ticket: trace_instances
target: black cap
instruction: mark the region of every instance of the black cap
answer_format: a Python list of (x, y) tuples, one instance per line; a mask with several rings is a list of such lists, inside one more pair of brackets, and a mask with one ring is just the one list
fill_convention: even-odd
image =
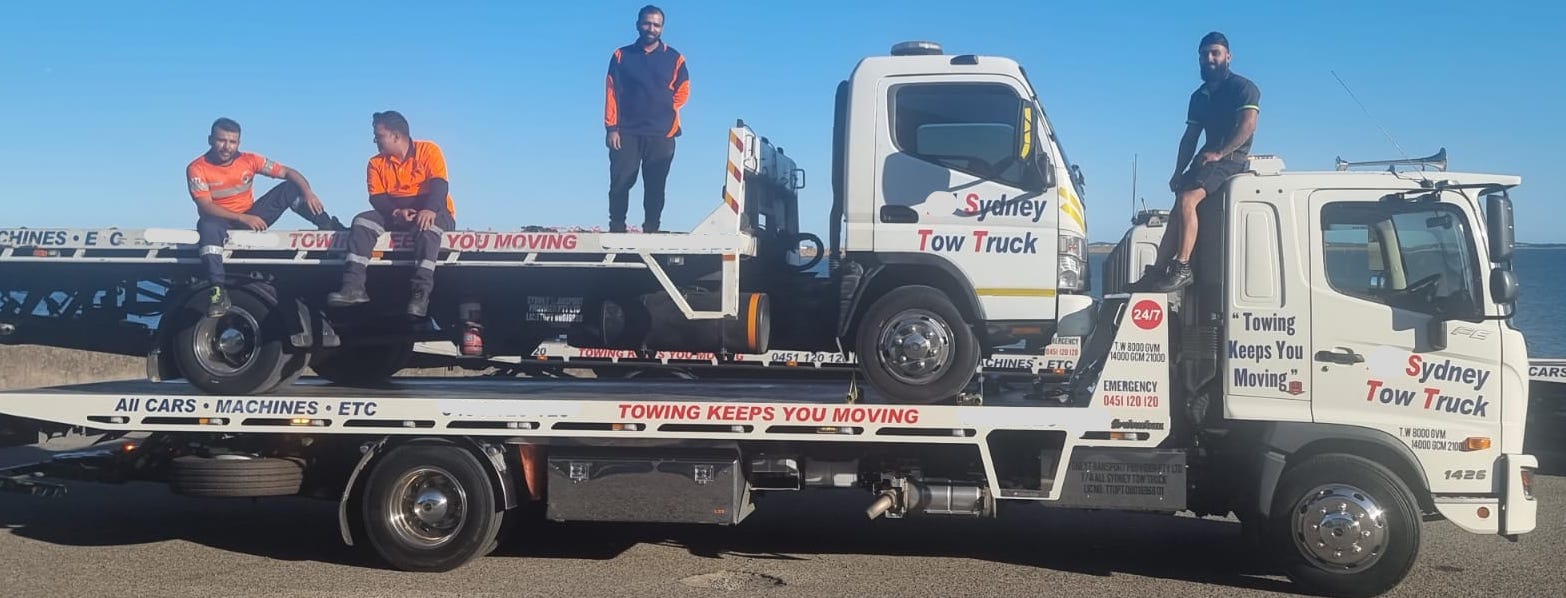
[(1200, 42), (1199, 47), (1205, 47), (1209, 45), (1217, 44), (1229, 49), (1229, 44), (1225, 35), (1216, 31), (1212, 31), (1205, 35)]

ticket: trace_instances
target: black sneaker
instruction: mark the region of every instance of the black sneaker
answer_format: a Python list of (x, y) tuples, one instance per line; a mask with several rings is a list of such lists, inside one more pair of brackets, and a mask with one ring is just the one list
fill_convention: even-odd
[(1169, 293), (1181, 290), (1194, 282), (1194, 275), (1189, 264), (1175, 261), (1166, 275), (1162, 277), (1154, 288), (1155, 292)]
[(411, 294), (409, 303), (407, 309), (407, 314), (413, 318), (423, 318), (427, 316), (428, 300), (428, 292), (420, 289), (414, 289)]
[(1170, 267), (1166, 264), (1161, 265), (1156, 264), (1146, 266), (1141, 277), (1136, 281), (1130, 284), (1126, 288), (1126, 292), (1148, 292), (1154, 289), (1156, 285), (1163, 277), (1167, 275)]
[(215, 285), (210, 288), (209, 303), (207, 310), (207, 317), (212, 318), (219, 318), (226, 315), (231, 306), (231, 302), (222, 286)]
[(317, 224), (318, 230), (325, 231), (336, 231), (338, 232), (350, 230), (350, 227), (343, 225), (337, 217), (333, 216), (324, 216), (324, 219)]
[(346, 288), (336, 292), (329, 293), (327, 297), (327, 304), (333, 307), (346, 307), (366, 303), (370, 301), (365, 291), (361, 288), (351, 289)]

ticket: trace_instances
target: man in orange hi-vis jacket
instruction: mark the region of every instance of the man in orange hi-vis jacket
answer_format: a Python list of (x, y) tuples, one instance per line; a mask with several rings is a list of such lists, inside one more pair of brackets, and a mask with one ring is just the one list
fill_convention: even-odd
[(658, 232), (665, 199), (665, 185), (675, 151), (675, 140), (681, 133), (679, 112), (689, 97), (689, 77), (684, 56), (661, 40), (664, 23), (663, 10), (650, 4), (639, 11), (636, 25), (639, 35), (637, 42), (615, 50), (610, 60), (606, 82), (605, 126), (607, 131), (606, 143), (610, 151), (610, 231), (624, 233), (629, 193), (641, 169), (644, 189), (644, 232)]
[(386, 111), (373, 114), (372, 125), (378, 153), (369, 160), (367, 168), (367, 189), (372, 209), (355, 216), (349, 236), (347, 263), (340, 290), (327, 295), (328, 304), (334, 307), (352, 306), (370, 301), (365, 286), (370, 257), (381, 234), (388, 231), (410, 231), (414, 233), (415, 264), (407, 313), (414, 318), (425, 318), (434, 284), (434, 270), (445, 232), (455, 228), (453, 199), (450, 194), (446, 164), (441, 148), (432, 141), (411, 139), (408, 121), (397, 111)]
[[(240, 151), (241, 128), (237, 122), (228, 118), (218, 118), (211, 126), (208, 138), (209, 150), (188, 164), (185, 173), (189, 194), (197, 205), (198, 217), (199, 253), (211, 284), (206, 315), (215, 318), (224, 316), (232, 305), (225, 288), (226, 276), (223, 258), (228, 231), (238, 229), (262, 231), (273, 225), (285, 211), (291, 210), (322, 230), (343, 230), (341, 224), (327, 213), (306, 179), (297, 171), (259, 154)], [(285, 180), (257, 199), (252, 190), (257, 175)]]

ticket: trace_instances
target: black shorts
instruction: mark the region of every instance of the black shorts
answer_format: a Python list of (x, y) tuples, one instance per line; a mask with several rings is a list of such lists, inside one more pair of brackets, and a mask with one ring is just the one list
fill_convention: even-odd
[(1243, 171), (1246, 165), (1246, 158), (1237, 159), (1229, 158), (1208, 163), (1204, 165), (1193, 165), (1187, 169), (1182, 178), (1179, 191), (1182, 192), (1199, 188), (1204, 190), (1207, 196), (1213, 196), (1223, 184), (1231, 177)]

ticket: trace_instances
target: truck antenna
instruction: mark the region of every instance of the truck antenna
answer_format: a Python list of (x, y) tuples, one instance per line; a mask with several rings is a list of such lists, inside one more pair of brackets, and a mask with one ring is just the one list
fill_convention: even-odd
[(1402, 147), (1393, 137), (1390, 133), (1370, 112), (1338, 74), (1333, 70), (1331, 73), (1344, 89), (1350, 97), (1361, 109), (1372, 122), (1382, 133), (1399, 153), (1404, 160), (1408, 159), (1408, 155)]
[(1132, 180), (1131, 200), (1132, 206), (1132, 222), (1135, 223), (1137, 215), (1137, 171), (1138, 155), (1134, 153), (1133, 157)]

